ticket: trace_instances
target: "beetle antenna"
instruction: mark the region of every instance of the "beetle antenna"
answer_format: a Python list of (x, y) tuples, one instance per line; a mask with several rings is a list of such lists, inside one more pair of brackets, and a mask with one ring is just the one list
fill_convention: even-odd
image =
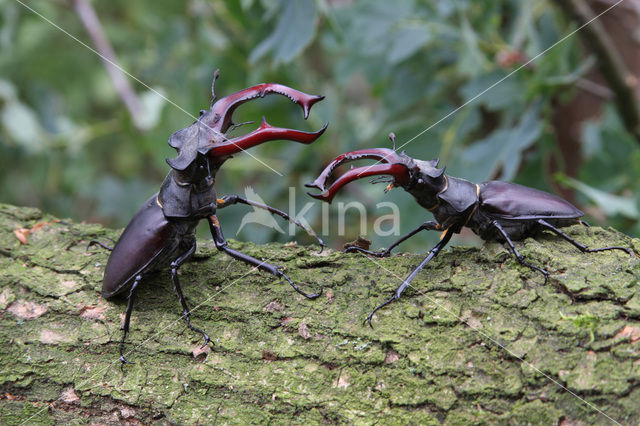
[(211, 92), (212, 98), (210, 103), (210, 107), (212, 108), (215, 102), (214, 102), (216, 98), (214, 87), (216, 81), (219, 76), (219, 69), (217, 69), (214, 73), (214, 75), (211, 87)]
[(393, 177), (385, 176), (378, 176), (368, 181), (372, 184), (383, 183), (389, 183), (393, 181), (394, 180)]
[(255, 122), (253, 121), (247, 121), (245, 122), (239, 123), (235, 124), (235, 123), (231, 126), (229, 128), (226, 132), (226, 134), (230, 133), (237, 128), (244, 125), (248, 124), (252, 124)]
[(392, 131), (390, 134), (389, 132), (389, 139), (392, 141), (393, 145), (393, 150), (395, 153), (396, 149), (396, 144), (395, 135)]

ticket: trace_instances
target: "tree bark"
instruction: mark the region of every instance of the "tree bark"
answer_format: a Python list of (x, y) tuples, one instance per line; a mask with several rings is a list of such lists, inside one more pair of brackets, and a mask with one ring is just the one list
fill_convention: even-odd
[[(421, 273), (399, 302), (392, 303), (375, 314), (372, 329), (362, 324), (369, 310), (387, 298), (424, 255), (402, 254), (374, 261), (362, 255), (327, 251), (317, 255), (315, 247), (273, 244), (263, 246), (231, 241), (231, 246), (280, 266), (306, 291), (325, 289), (319, 300), (306, 300), (283, 281), (253, 269), (216, 251), (211, 241), (201, 240), (195, 257), (181, 268), (180, 282), (192, 309), (191, 322), (209, 333), (214, 345), (200, 350), (201, 336), (186, 328), (167, 270), (152, 274), (140, 287), (125, 351), (132, 364), (119, 367), (118, 346), (125, 301), (105, 301), (100, 294), (102, 274), (109, 252), (95, 246), (87, 250), (88, 240), (114, 241), (120, 233), (97, 225), (57, 221), (35, 209), (0, 205), (0, 414), (3, 424), (61, 423), (83, 421), (112, 424), (121, 423), (337, 423), (462, 424), (484, 422), (550, 424), (603, 423), (612, 419), (624, 424), (638, 424), (640, 417), (640, 260), (622, 252), (584, 253), (549, 233), (517, 244), (526, 259), (549, 270), (550, 280), (545, 286), (542, 275), (518, 264), (502, 245), (488, 242), (481, 248), (456, 247), (440, 255)], [(623, 245), (640, 252), (640, 242), (610, 229), (576, 226), (566, 229), (571, 236), (592, 247)]]

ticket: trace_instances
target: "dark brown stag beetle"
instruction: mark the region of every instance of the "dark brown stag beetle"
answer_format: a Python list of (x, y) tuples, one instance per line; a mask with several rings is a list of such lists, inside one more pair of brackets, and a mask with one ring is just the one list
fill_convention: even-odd
[(125, 338), (129, 330), (130, 320), (137, 288), (148, 273), (159, 268), (169, 266), (174, 287), (182, 307), (187, 326), (192, 330), (201, 333), (205, 341), (203, 346), (210, 342), (209, 336), (202, 330), (193, 326), (190, 321), (189, 309), (179, 283), (177, 270), (196, 250), (195, 229), (200, 220), (207, 219), (216, 248), (234, 258), (286, 280), (297, 292), (310, 299), (318, 297), (320, 293), (308, 294), (299, 289), (294, 282), (277, 267), (228, 247), (216, 216), (216, 210), (237, 203), (242, 203), (265, 209), (286, 219), (305, 229), (319, 241), (320, 245), (325, 245), (315, 234), (280, 210), (234, 195), (218, 198), (214, 187), (215, 177), (221, 165), (234, 154), (267, 141), (283, 139), (308, 144), (313, 142), (326, 130), (326, 125), (317, 132), (307, 132), (270, 126), (264, 119), (257, 129), (245, 135), (229, 139), (225, 135), (232, 127), (232, 114), (237, 107), (250, 100), (270, 94), (278, 94), (286, 96), (302, 107), (306, 119), (312, 106), (324, 97), (312, 96), (279, 84), (259, 84), (222, 98), (214, 103), (215, 97), (213, 87), (218, 76), (217, 70), (212, 85), (212, 104), (209, 110), (201, 112), (200, 116), (194, 124), (173, 134), (168, 143), (179, 152), (177, 158), (166, 160), (172, 169), (164, 181), (159, 192), (150, 197), (134, 216), (123, 232), (112, 251), (105, 268), (102, 291), (102, 295), (108, 299), (121, 294), (126, 295), (128, 300), (120, 344), (120, 362), (127, 363), (123, 354)]
[[(374, 252), (358, 247), (348, 247), (345, 252), (359, 252), (378, 257), (388, 257), (393, 248), (422, 230), (443, 230), (441, 239), (423, 260), (394, 292), (393, 296), (375, 308), (366, 319), (370, 326), (373, 314), (379, 309), (395, 300), (399, 299), (404, 290), (429, 261), (435, 257), (448, 242), (454, 233), (459, 233), (464, 226), (468, 227), (483, 239), (506, 243), (520, 264), (542, 273), (546, 283), (549, 273), (545, 270), (526, 261), (512, 242), (523, 239), (542, 230), (549, 230), (566, 240), (583, 252), (598, 252), (608, 250), (621, 250), (633, 255), (629, 248), (621, 247), (588, 248), (570, 237), (558, 228), (584, 222), (579, 219), (584, 213), (566, 201), (548, 193), (528, 187), (501, 181), (491, 181), (475, 184), (463, 179), (447, 176), (444, 168), (437, 168), (438, 160), (424, 161), (409, 157), (405, 152), (399, 153), (391, 149), (375, 148), (348, 152), (340, 155), (330, 162), (315, 181), (305, 186), (323, 190), (321, 194), (308, 194), (313, 197), (330, 203), (339, 189), (351, 181), (368, 176), (386, 175), (383, 179), (373, 179), (372, 183), (384, 181), (389, 182), (386, 191), (398, 185), (411, 194), (419, 204), (434, 215), (436, 221), (427, 221), (395, 242), (383, 252)], [(377, 159), (379, 164), (352, 169), (343, 174), (327, 189), (326, 182), (332, 171), (341, 164), (361, 159)], [(390, 133), (391, 140), (395, 143), (395, 136)]]

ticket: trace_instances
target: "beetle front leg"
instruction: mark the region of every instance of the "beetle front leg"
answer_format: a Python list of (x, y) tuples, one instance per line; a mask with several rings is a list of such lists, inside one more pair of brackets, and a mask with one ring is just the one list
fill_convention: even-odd
[(356, 252), (364, 253), (372, 256), (379, 257), (388, 257), (393, 249), (406, 240), (416, 234), (424, 230), (438, 230), (441, 226), (437, 222), (433, 221), (427, 221), (415, 229), (411, 231), (405, 235), (395, 242), (385, 250), (380, 252), (375, 252), (361, 248), (362, 247), (353, 246), (349, 247), (344, 250), (345, 253)]
[(321, 247), (321, 252), (326, 246), (323, 240), (311, 229), (306, 227), (286, 213), (280, 210), (262, 203), (247, 199), (234, 194), (230, 195), (227, 195), (217, 200), (217, 208), (224, 208), (231, 205), (239, 203), (249, 205), (258, 208), (266, 210), (270, 213), (277, 215), (305, 230), (310, 235), (317, 239), (318, 242)]
[(322, 290), (317, 293), (309, 294), (304, 292), (285, 274), (274, 265), (259, 260), (253, 257), (228, 247), (227, 242), (223, 235), (218, 219), (216, 215), (211, 215), (208, 219), (210, 230), (217, 249), (225, 253), (238, 260), (242, 261), (259, 269), (269, 273), (279, 278), (284, 278), (293, 288), (298, 293), (309, 299), (314, 299), (318, 297), (322, 294)]
[(493, 220), (492, 224), (499, 232), (505, 240), (507, 244), (515, 256), (519, 263), (532, 269), (541, 272), (545, 277), (544, 284), (547, 284), (549, 274), (546, 270), (527, 262), (524, 258), (519, 252), (506, 232), (502, 227), (497, 220)]
[(124, 320), (121, 329), (123, 333), (120, 343), (119, 353), (120, 355), (119, 360), (121, 361), (121, 365), (130, 364), (123, 355), (125, 342), (126, 337), (129, 330), (130, 324), (130, 320), (133, 309), (135, 298), (137, 288), (142, 278), (142, 275), (137, 275), (134, 280), (127, 299), (127, 306)]
[(620, 250), (625, 252), (630, 255), (634, 255), (633, 251), (629, 248), (618, 246), (613, 246), (601, 248), (592, 249), (588, 248), (584, 245), (575, 240), (565, 233), (547, 222), (541, 219), (540, 218), (537, 222), (545, 228), (553, 232), (557, 235), (569, 242), (581, 251), (590, 253), (597, 252), (612, 250)]
[(439, 254), (442, 248), (446, 246), (452, 236), (452, 232), (447, 229), (443, 233), (439, 242), (433, 247), (425, 258), (411, 273), (395, 291), (392, 297), (376, 307), (367, 317), (365, 320), (373, 329), (371, 321), (373, 316), (376, 311), (394, 301), (399, 299), (404, 291), (415, 277), (426, 265), (430, 261)]
[(172, 281), (174, 285), (174, 289), (176, 292), (183, 309), (183, 317), (185, 318), (188, 328), (201, 334), (205, 340), (201, 347), (205, 347), (211, 340), (206, 332), (192, 325), (190, 319), (190, 312), (180, 286), (177, 272), (179, 267), (195, 252), (196, 247), (195, 240), (194, 243), (187, 252), (182, 255), (170, 264)]

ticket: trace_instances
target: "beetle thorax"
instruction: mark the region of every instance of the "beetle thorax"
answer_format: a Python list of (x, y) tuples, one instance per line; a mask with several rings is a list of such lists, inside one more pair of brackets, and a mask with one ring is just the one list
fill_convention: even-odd
[(158, 197), (158, 201), (166, 217), (198, 219), (215, 213), (217, 196), (214, 186), (216, 173), (221, 163), (214, 163), (208, 158), (202, 155), (198, 155), (196, 160), (183, 170), (173, 169), (167, 176), (161, 187)]

